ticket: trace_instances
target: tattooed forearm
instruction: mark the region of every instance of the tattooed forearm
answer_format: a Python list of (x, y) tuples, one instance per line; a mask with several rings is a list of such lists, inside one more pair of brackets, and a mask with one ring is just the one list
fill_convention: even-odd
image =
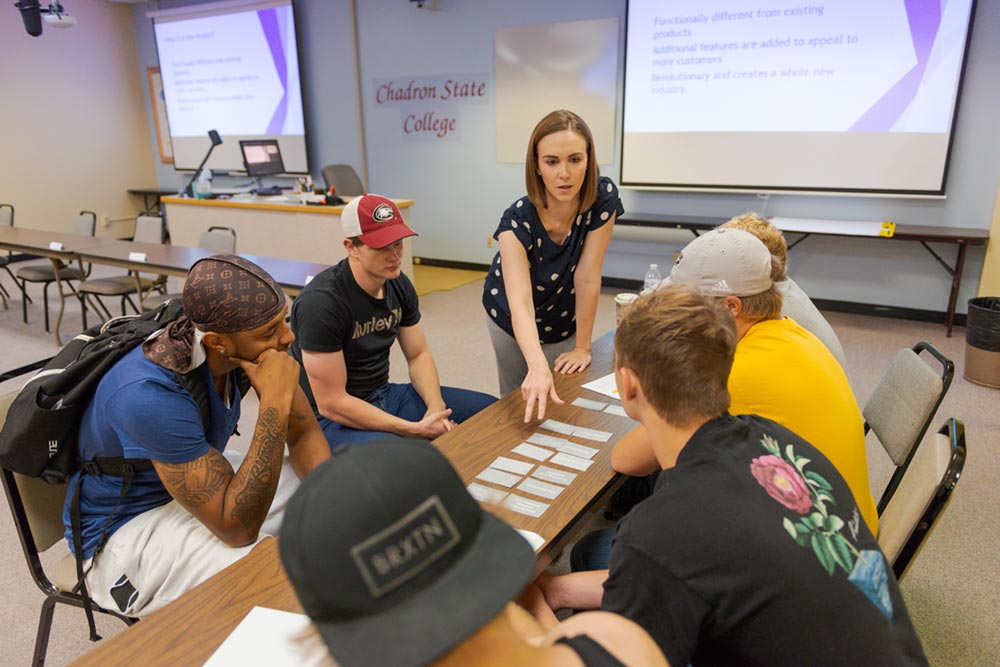
[(265, 519), (272, 500), (280, 472), (281, 459), (284, 452), (288, 421), (281, 418), (277, 408), (266, 408), (259, 415), (252, 445), (245, 461), (234, 479), (233, 498), (232, 514), (245, 527), (252, 530), (258, 529)]
[(179, 464), (157, 464), (157, 471), (163, 484), (182, 505), (193, 508), (206, 504), (221, 491), (225, 489), (227, 483), (234, 473), (230, 463), (216, 450), (210, 448), (206, 454), (190, 462)]

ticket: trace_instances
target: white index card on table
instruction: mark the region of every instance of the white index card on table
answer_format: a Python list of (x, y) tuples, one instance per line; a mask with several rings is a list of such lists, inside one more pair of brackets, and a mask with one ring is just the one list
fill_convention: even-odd
[(545, 461), (555, 453), (550, 450), (527, 443), (522, 443), (512, 450), (513, 452), (532, 459), (540, 461)]
[(590, 459), (601, 450), (569, 442), (558, 448), (558, 451), (585, 459)]
[(583, 388), (608, 396), (612, 398), (619, 399), (620, 397), (618, 392), (614, 372), (607, 375), (582, 385)]
[(491, 468), (488, 468), (477, 475), (478, 479), (500, 485), (509, 488), (513, 486), (521, 480), (521, 476), (512, 474)]
[(142, 262), (147, 262), (147, 254), (142, 252), (129, 252), (128, 259), (129, 261)]
[(596, 401), (580, 397), (572, 401), (571, 405), (598, 411), (603, 411), (608, 404), (604, 402)]
[(559, 484), (566, 486), (572, 483), (576, 478), (578, 474), (540, 465), (532, 474), (532, 477), (542, 480)]
[(307, 615), (254, 606), (205, 664), (206, 667), (244, 667), (251, 664), (274, 665), (296, 665), (315, 667), (329, 664), (329, 652), (317, 633), (310, 633), (311, 622)]
[(583, 471), (587, 470), (594, 461), (559, 452), (548, 461), (551, 463), (568, 467)]
[(564, 487), (548, 483), (529, 477), (516, 487), (518, 490), (548, 499), (555, 499), (563, 489)]
[(547, 447), (558, 449), (561, 445), (571, 442), (563, 438), (539, 433), (535, 433), (528, 438), (527, 442)]
[(51, 241), (48, 246), (50, 250), (61, 251), (64, 249), (63, 243), (55, 241)]
[(574, 429), (572, 435), (578, 437), (603, 442), (607, 442), (612, 437), (613, 433), (598, 430), (579, 427)]
[(489, 487), (484, 486), (473, 482), (466, 487), (472, 497), (481, 502), (496, 504), (500, 504), (508, 493), (503, 491)]
[(510, 493), (503, 502), (502, 505), (510, 510), (536, 518), (540, 516), (549, 508), (549, 504), (532, 500)]
[(548, 419), (540, 424), (540, 427), (544, 429), (568, 435), (572, 434), (576, 427), (570, 424), (565, 423), (550, 419)]
[(610, 404), (603, 411), (607, 413), (617, 415), (617, 416), (628, 417), (628, 416), (625, 410), (622, 406), (614, 404)]
[(534, 464), (500, 456), (488, 467), (520, 475), (526, 475), (533, 468)]

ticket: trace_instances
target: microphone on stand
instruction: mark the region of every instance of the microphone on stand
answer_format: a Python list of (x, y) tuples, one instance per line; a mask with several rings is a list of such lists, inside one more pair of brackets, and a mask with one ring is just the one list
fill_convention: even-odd
[(209, 130), (208, 135), (211, 141), (211, 144), (205, 156), (189, 181), (183, 192), (189, 197), (194, 197), (193, 184), (201, 173), (212, 152), (216, 146), (224, 143), (218, 132), (214, 130)]

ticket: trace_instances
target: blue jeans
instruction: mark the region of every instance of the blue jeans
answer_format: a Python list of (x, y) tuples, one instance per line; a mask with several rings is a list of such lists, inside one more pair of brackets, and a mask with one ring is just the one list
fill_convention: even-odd
[(590, 532), (577, 541), (570, 552), (570, 562), (571, 572), (602, 570), (608, 568), (612, 547), (612, 542), (617, 528), (608, 528)]
[[(365, 400), (383, 411), (405, 420), (416, 422), (422, 420), (428, 408), (411, 384), (401, 384), (389, 383), (371, 394)], [(446, 406), (453, 410), (450, 419), (456, 422), (461, 423), (498, 400), (495, 397), (475, 391), (441, 386), (441, 393)], [(398, 438), (395, 434), (384, 432), (353, 429), (318, 415), (319, 423), (332, 450), (346, 444)]]

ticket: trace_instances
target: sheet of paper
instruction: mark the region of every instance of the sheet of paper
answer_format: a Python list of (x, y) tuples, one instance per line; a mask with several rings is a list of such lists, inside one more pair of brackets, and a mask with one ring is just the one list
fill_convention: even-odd
[(565, 423), (550, 419), (548, 419), (540, 424), (540, 427), (544, 429), (560, 433), (567, 435), (571, 435), (576, 427), (570, 424)]
[(534, 464), (513, 459), (501, 456), (497, 458), (494, 462), (490, 464), (490, 468), (492, 468), (520, 475), (524, 475), (530, 472)]
[(512, 450), (513, 452), (532, 459), (540, 461), (545, 461), (554, 454), (551, 450), (536, 446), (525, 442), (526, 443), (522, 443)]
[(521, 529), (516, 529), (519, 534), (530, 544), (536, 553), (538, 552), (545, 543), (545, 539), (537, 533)]
[(576, 473), (569, 472), (558, 469), (540, 465), (533, 473), (532, 477), (542, 480), (559, 484), (566, 486), (572, 483), (577, 477)]
[(599, 411), (603, 411), (608, 404), (604, 402), (596, 401), (580, 397), (574, 400), (571, 405)]
[(258, 607), (254, 607), (205, 663), (205, 667), (245, 667), (252, 664), (271, 665), (298, 665), (313, 667), (329, 664), (329, 653), (321, 639), (315, 634), (315, 641), (304, 639), (309, 636), (310, 621), (307, 615)]
[(545, 498), (550, 499), (555, 499), (563, 489), (564, 487), (557, 485), (548, 483), (529, 477), (522, 482), (517, 488), (517, 490)]
[(527, 439), (527, 442), (551, 448), (558, 449), (561, 445), (571, 442), (563, 438), (540, 433), (535, 433)]
[(571, 435), (581, 438), (603, 442), (607, 442), (612, 437), (613, 433), (580, 427), (576, 427)]
[(614, 404), (610, 404), (603, 411), (607, 413), (617, 415), (617, 416), (628, 417), (628, 416), (625, 410), (622, 406)]
[(500, 504), (506, 496), (507, 492), (489, 487), (473, 482), (466, 487), (472, 497), (480, 502), (494, 504)]
[(551, 458), (549, 462), (554, 464), (561, 465), (583, 471), (587, 470), (593, 463), (593, 461), (560, 452)]
[(558, 451), (582, 458), (590, 459), (601, 450), (574, 443), (568, 442), (566, 444), (562, 445), (558, 448)]
[(617, 399), (620, 398), (618, 393), (614, 373), (612, 373), (582, 385), (586, 389)]
[(536, 518), (540, 516), (549, 508), (549, 504), (532, 500), (510, 493), (502, 504), (510, 510)]
[(492, 468), (488, 468), (478, 474), (477, 478), (484, 481), (500, 485), (508, 488), (512, 487), (521, 480), (521, 476), (501, 471)]

